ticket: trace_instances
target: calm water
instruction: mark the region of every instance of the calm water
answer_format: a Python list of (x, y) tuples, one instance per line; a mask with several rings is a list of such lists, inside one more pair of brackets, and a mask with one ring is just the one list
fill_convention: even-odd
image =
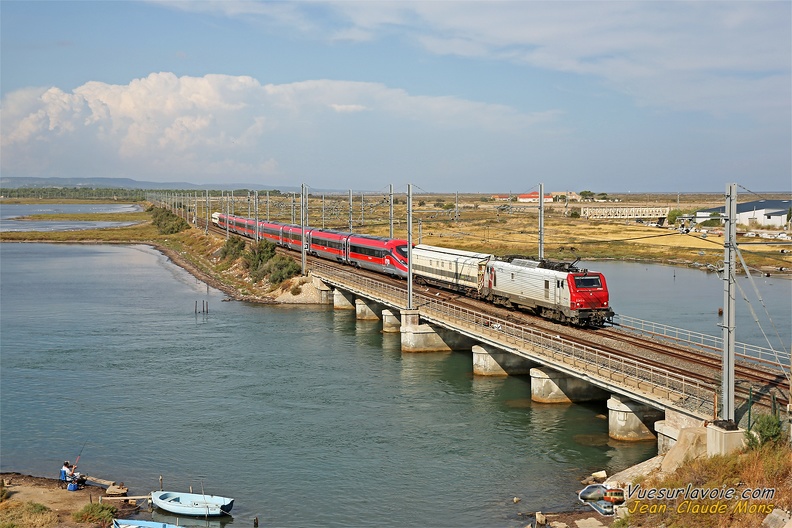
[[(236, 497), (233, 521), (250, 527), (254, 516), (271, 526), (525, 526), (518, 512), (573, 508), (580, 477), (603, 467), (611, 473), (653, 455), (655, 446), (608, 442), (606, 421), (595, 417), (605, 406), (547, 406), (532, 404), (527, 379), (478, 379), (471, 376), (471, 355), (466, 353), (401, 355), (398, 335), (382, 335), (378, 323), (356, 323), (354, 314), (323, 307), (274, 307), (222, 301), (223, 297), (146, 247), (72, 246), (37, 244), (1, 244), (0, 249), (1, 354), (0, 431), (3, 470), (55, 476), (64, 458), (73, 460), (85, 445), (79, 465), (83, 472), (126, 483), (134, 495), (157, 489), (160, 474), (167, 488), (185, 490), (189, 487)], [(195, 302), (209, 301), (209, 314), (195, 314)]]
[[(224, 295), (201, 284), (151, 248), (0, 243), (0, 470), (55, 476), (64, 459), (74, 460), (82, 449), (81, 471), (127, 484), (134, 496), (158, 488), (161, 474), (167, 489), (198, 490), (236, 497), (233, 524), (249, 526), (257, 515), (263, 526), (526, 526), (518, 513), (574, 509), (580, 477), (603, 468), (612, 473), (654, 455), (654, 445), (608, 441), (604, 405), (543, 405), (531, 403), (528, 379), (481, 379), (471, 376), (471, 354), (401, 354), (398, 335), (381, 334), (379, 323), (355, 322), (354, 314), (325, 307), (275, 307), (224, 301)], [(691, 329), (718, 325), (717, 309), (722, 303), (722, 282), (702, 272), (636, 264), (596, 263), (589, 266), (606, 272), (617, 312), (670, 324), (678, 317)], [(789, 348), (790, 282), (771, 280), (761, 287), (785, 325)], [(195, 313), (204, 304), (208, 302), (209, 314)]]
[(134, 212), (142, 210), (139, 206), (131, 204), (100, 204), (0, 204), (0, 232), (25, 231), (66, 231), (126, 226), (134, 224), (130, 222), (84, 221), (50, 221), (46, 220), (32, 221), (15, 220), (17, 218), (42, 214), (87, 213), (113, 213)]

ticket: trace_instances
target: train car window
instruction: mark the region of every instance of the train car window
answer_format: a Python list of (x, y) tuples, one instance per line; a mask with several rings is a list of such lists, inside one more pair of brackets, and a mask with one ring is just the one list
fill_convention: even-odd
[(578, 288), (601, 288), (602, 284), (599, 275), (588, 275), (586, 276), (575, 276), (575, 286)]
[(356, 253), (368, 256), (381, 258), (385, 256), (386, 252), (383, 250), (374, 248), (370, 248), (362, 246), (350, 246), (350, 252)]
[(549, 290), (550, 286), (548, 285), (550, 284), (549, 280), (545, 280), (544, 283), (545, 290)]
[(514, 280), (515, 275), (513, 274), (515, 273), (511, 273), (511, 280)]

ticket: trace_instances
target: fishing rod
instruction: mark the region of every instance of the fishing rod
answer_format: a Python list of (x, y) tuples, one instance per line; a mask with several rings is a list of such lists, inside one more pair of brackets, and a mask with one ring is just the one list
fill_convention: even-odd
[(73, 467), (76, 468), (82, 453), (86, 444), (87, 444), (87, 440), (86, 440), (81, 449), (76, 459)]

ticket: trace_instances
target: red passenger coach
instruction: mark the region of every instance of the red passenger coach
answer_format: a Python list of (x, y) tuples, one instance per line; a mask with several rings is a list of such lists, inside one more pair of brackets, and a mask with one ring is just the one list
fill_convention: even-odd
[[(306, 227), (305, 232), (307, 251), (315, 256), (398, 277), (407, 278), (407, 240), (393, 239), (329, 230), (323, 230)], [(264, 239), (296, 251), (301, 251), (302, 245), (303, 229), (300, 225), (258, 221), (258, 239)], [(256, 220), (220, 213), (212, 213), (212, 220), (219, 227), (249, 238), (256, 238)]]
[[(282, 236), (281, 245), (285, 246), (292, 250), (301, 251), (302, 245), (302, 239), (303, 235), (301, 226), (292, 224), (290, 225), (283, 225), (282, 230)], [(308, 235), (308, 230), (306, 227), (306, 238)]]
[(358, 267), (403, 278), (407, 278), (407, 241), (403, 240), (352, 234), (348, 240), (348, 262)]
[(330, 230), (321, 230), (315, 229), (310, 231), (309, 242), (310, 253), (318, 257), (333, 260), (344, 263), (346, 262), (346, 253), (347, 242), (350, 234), (342, 232)]

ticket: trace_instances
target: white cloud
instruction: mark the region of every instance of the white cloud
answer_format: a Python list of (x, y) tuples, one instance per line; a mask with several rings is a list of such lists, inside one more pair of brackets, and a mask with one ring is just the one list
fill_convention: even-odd
[(306, 2), (285, 3), (262, 2), (176, 2), (177, 9), (208, 11), (276, 24), (331, 41), (343, 40), (366, 41), (395, 37), (421, 46), (430, 53), (501, 61), (594, 77), (643, 105), (686, 111), (703, 111), (716, 115), (744, 115), (764, 121), (790, 111), (789, 91), (792, 56), (791, 4), (787, 2), (559, 2), (548, 1), (432, 2), (407, 1), (397, 2)]
[(342, 113), (360, 112), (368, 109), (362, 105), (352, 104), (348, 104), (344, 105), (340, 104), (331, 104), (330, 107), (337, 112)]
[[(293, 175), (309, 151), (316, 160), (337, 154), (326, 149), (339, 150), (369, 140), (372, 130), (359, 128), (355, 114), (373, 115), (375, 129), (448, 134), (469, 133), (476, 137), (482, 133), (510, 135), (553, 120), (553, 111), (528, 116), (503, 105), (491, 105), (449, 97), (412, 96), (404, 91), (373, 83), (319, 80), (279, 85), (261, 85), (255, 78), (208, 74), (202, 77), (179, 77), (163, 71), (121, 86), (91, 81), (67, 93), (55, 87), (45, 91), (27, 90), (11, 93), (2, 101), (2, 170), (8, 175), (67, 175), (73, 158), (98, 160), (89, 166), (98, 173), (147, 179), (167, 179), (188, 178), (193, 181), (217, 181), (220, 176), (242, 181), (268, 174), (276, 177), (280, 170)], [(345, 138), (348, 143), (333, 147), (326, 145), (329, 136), (335, 141)]]

